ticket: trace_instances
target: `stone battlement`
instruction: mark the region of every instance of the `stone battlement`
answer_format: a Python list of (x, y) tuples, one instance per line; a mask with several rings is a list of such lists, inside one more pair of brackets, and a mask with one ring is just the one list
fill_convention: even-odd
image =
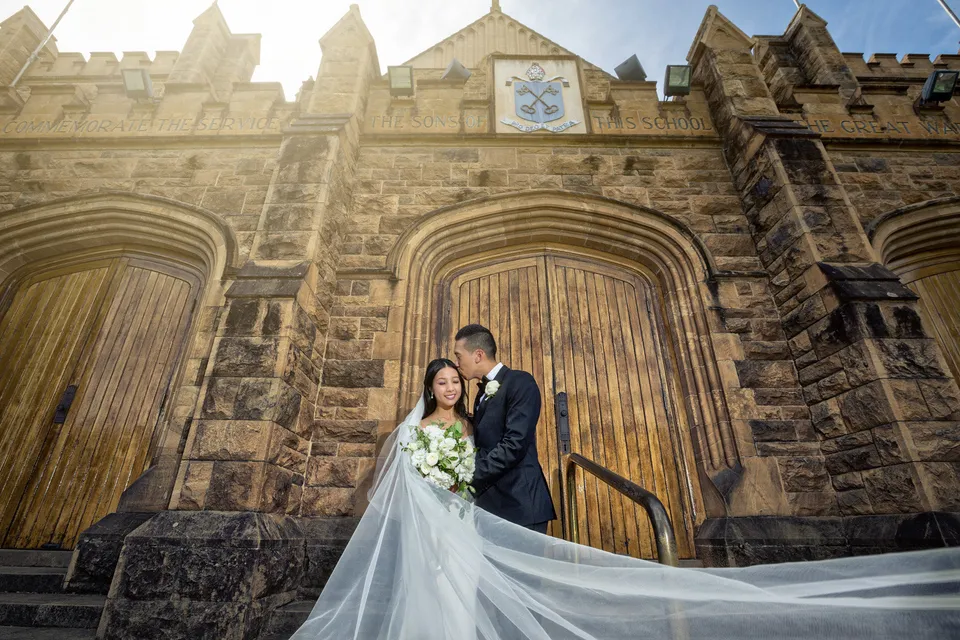
[(109, 78), (119, 81), (122, 69), (137, 68), (147, 69), (153, 81), (164, 81), (174, 69), (181, 52), (174, 51), (158, 51), (153, 60), (146, 52), (124, 52), (119, 60), (113, 52), (92, 52), (88, 59), (83, 53), (73, 52), (62, 52), (55, 56), (48, 54), (42, 55), (37, 63), (32, 66), (24, 78), (24, 83), (31, 84), (46, 82), (85, 82)]
[(931, 72), (938, 69), (953, 69), (960, 68), (960, 55), (952, 54), (941, 54), (931, 61), (931, 54), (917, 53), (905, 54), (898, 62), (896, 54), (888, 53), (875, 53), (865, 60), (863, 53), (855, 53), (843, 52), (843, 57), (853, 73), (860, 81), (883, 80), (894, 78), (914, 80), (924, 82)]

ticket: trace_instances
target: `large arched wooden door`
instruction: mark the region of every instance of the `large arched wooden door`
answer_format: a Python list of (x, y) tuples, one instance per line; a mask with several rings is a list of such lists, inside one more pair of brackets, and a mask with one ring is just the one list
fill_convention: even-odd
[[(168, 265), (126, 255), (43, 272), (25, 280), (6, 294), (0, 328), (0, 432), (0, 546), (32, 548), (48, 545), (71, 548), (80, 532), (116, 508), (121, 494), (148, 466), (157, 424), (184, 344), (199, 285), (196, 275)], [(61, 409), (69, 388), (75, 391), (67, 411)]]
[(953, 376), (960, 382), (960, 264), (954, 265), (940, 265), (928, 275), (921, 273), (906, 274), (905, 279), (908, 287), (920, 296), (920, 307), (940, 346)]
[[(656, 292), (648, 282), (625, 270), (584, 259), (543, 254), (477, 268), (456, 275), (444, 286), (445, 309), (442, 333), (449, 341), (440, 347), (448, 349), (457, 327), (476, 321), (490, 328), (499, 342), (499, 358), (508, 366), (532, 372), (543, 390), (544, 406), (538, 429), (538, 452), (551, 486), (551, 495), (560, 514), (560, 452), (554, 407), (555, 393), (568, 393), (571, 448), (654, 492), (666, 505), (676, 530), (680, 557), (694, 557), (693, 532), (701, 509), (696, 508), (695, 475), (686, 471), (690, 444), (686, 439), (677, 385), (673, 375)], [(581, 539), (600, 549), (647, 558), (655, 557), (654, 539), (643, 509), (589, 477), (580, 479), (578, 490)], [(555, 522), (550, 533), (560, 536), (559, 522)]]

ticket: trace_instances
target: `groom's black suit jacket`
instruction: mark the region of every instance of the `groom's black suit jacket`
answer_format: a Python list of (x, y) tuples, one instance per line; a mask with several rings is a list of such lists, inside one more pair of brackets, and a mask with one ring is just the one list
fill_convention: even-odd
[(529, 373), (511, 370), (504, 366), (495, 377), (501, 388), (491, 397), (487, 397), (476, 411), (474, 418), (474, 435), (478, 453), (473, 485), (477, 492), (476, 504), (485, 510), (519, 525), (530, 525), (550, 521), (556, 518), (547, 483), (538, 459), (536, 441), (536, 426), (541, 412), (541, 394), (534, 378)]

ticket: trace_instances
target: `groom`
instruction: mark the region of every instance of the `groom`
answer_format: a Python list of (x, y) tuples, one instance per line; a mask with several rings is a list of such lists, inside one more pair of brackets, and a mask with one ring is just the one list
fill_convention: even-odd
[(473, 484), (476, 491), (476, 504), (483, 509), (507, 520), (541, 533), (546, 533), (549, 521), (556, 518), (547, 483), (537, 457), (536, 428), (541, 409), (541, 395), (535, 379), (527, 372), (510, 370), (496, 360), (496, 342), (488, 329), (478, 324), (470, 324), (457, 332), (454, 352), (457, 365), (465, 378), (479, 380), (479, 393), (474, 405), (474, 436), (478, 451)]

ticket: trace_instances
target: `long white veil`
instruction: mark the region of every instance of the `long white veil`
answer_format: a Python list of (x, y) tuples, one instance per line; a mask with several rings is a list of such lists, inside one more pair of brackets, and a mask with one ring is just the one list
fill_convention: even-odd
[(400, 447), (423, 417), (423, 399), (384, 445), (378, 475), (367, 510), (306, 623), (294, 635), (292, 640), (373, 640), (527, 640), (647, 638), (661, 640), (826, 639), (851, 640), (960, 638), (960, 549), (946, 549), (813, 562), (724, 569), (680, 569), (596, 550), (537, 534), (485, 512), (422, 480)]

